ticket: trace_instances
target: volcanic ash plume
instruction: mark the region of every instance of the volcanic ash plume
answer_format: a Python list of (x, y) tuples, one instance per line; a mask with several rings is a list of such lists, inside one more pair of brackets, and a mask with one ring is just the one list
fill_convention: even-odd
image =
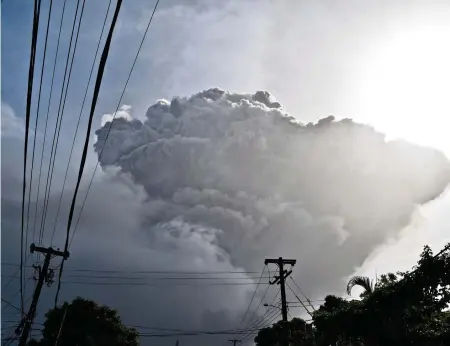
[[(218, 258), (226, 257), (236, 266), (251, 269), (260, 268), (264, 257), (281, 256), (296, 258), (300, 263), (294, 272), (303, 278), (308, 291), (318, 287), (333, 288), (342, 276), (349, 275), (375, 247), (407, 225), (417, 205), (424, 204), (441, 194), (450, 180), (450, 164), (440, 152), (401, 141), (386, 141), (384, 135), (365, 125), (357, 124), (348, 119), (337, 121), (331, 116), (320, 120), (317, 124), (304, 125), (284, 111), (268, 92), (259, 91), (253, 95), (229, 93), (216, 88), (207, 90), (187, 98), (176, 98), (169, 102), (161, 99), (147, 110), (145, 122), (127, 117), (105, 123), (96, 133), (99, 138), (94, 147), (98, 154), (105, 144), (104, 153), (99, 158), (102, 167), (119, 166), (122, 172), (130, 175), (135, 183), (144, 187), (148, 197), (145, 202), (146, 215), (142, 220), (142, 230), (156, 242), (162, 235), (175, 238), (197, 233), (220, 250), (216, 252)], [(111, 130), (106, 143), (105, 138), (111, 125)]]

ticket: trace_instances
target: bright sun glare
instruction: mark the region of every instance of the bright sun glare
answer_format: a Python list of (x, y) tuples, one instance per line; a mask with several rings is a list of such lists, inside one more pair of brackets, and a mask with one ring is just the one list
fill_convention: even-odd
[(379, 44), (375, 44), (376, 48), (370, 54), (364, 67), (364, 72), (359, 84), (358, 95), (358, 112), (364, 117), (364, 121), (370, 123), (380, 130), (385, 132), (391, 138), (402, 138), (415, 143), (435, 147), (445, 152), (450, 158), (450, 25), (422, 27), (401, 31)]

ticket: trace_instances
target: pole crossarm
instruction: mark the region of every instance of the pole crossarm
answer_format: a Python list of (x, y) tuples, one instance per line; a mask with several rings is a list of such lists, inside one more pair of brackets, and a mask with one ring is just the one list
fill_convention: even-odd
[(55, 250), (51, 247), (48, 248), (36, 246), (34, 243), (30, 245), (30, 251), (31, 253), (38, 252), (45, 254), (49, 254), (51, 255), (58, 256), (62, 257), (67, 260), (69, 258), (70, 254), (68, 251), (63, 252), (58, 250)]
[(231, 339), (227, 341), (233, 344), (233, 346), (236, 346), (237, 343), (242, 343), (242, 340), (238, 339)]

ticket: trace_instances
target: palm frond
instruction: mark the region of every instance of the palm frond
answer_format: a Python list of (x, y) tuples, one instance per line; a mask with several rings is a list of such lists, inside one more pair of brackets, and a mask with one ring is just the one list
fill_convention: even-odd
[(351, 291), (354, 286), (361, 286), (365, 291), (365, 293), (372, 293), (373, 291), (373, 286), (372, 282), (369, 277), (359, 276), (353, 276), (349, 281), (347, 285), (347, 292), (350, 296), (351, 292)]

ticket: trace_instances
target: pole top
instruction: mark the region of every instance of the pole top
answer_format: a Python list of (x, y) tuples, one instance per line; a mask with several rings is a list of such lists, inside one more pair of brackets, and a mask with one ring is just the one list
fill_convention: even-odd
[(38, 252), (46, 254), (57, 255), (55, 256), (60, 256), (67, 260), (71, 254), (67, 251), (62, 252), (64, 251), (55, 250), (51, 247), (47, 248), (36, 246), (33, 242), (30, 246), (30, 251), (31, 253)]
[(294, 259), (284, 259), (281, 257), (280, 257), (276, 259), (265, 259), (264, 264), (266, 265), (271, 263), (276, 264), (281, 264), (279, 263), (286, 264), (293, 266), (296, 264), (296, 260)]

